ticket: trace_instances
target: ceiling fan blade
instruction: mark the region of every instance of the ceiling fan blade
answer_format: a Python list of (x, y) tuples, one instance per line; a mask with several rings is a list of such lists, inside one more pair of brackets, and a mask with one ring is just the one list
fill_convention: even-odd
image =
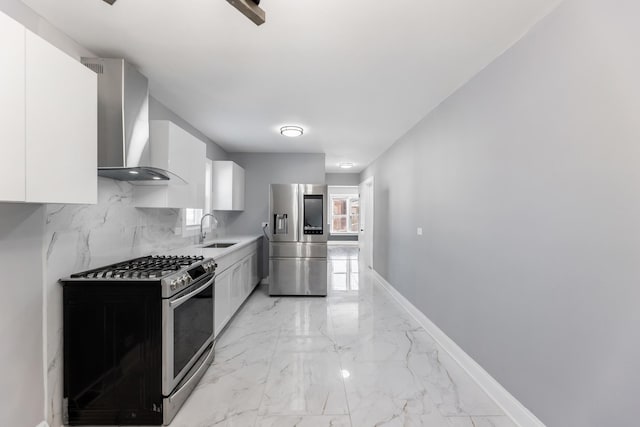
[(102, 0), (104, 1), (110, 5), (112, 5), (118, 0)]

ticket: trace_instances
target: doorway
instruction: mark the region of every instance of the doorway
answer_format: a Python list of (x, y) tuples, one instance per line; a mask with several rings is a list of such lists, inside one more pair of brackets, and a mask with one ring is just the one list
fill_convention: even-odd
[(369, 177), (359, 185), (360, 195), (360, 226), (358, 244), (360, 250), (362, 263), (369, 269), (373, 269), (374, 214), (374, 177)]

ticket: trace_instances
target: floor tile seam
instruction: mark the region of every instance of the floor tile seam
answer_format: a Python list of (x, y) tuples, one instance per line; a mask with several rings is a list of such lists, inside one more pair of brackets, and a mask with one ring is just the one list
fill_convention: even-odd
[(279, 417), (314, 417), (318, 418), (325, 417), (347, 417), (349, 414), (313, 414), (291, 413), (284, 413), (262, 415), (258, 415), (258, 418)]
[(339, 412), (341, 413), (333, 412), (316, 413), (302, 412), (289, 412), (285, 411), (279, 412), (268, 412), (261, 415), (258, 410), (258, 418), (271, 417), (318, 417), (316, 418), (325, 417), (350, 417), (350, 413)]
[(280, 337), (281, 331), (279, 327), (277, 336), (275, 346), (274, 344), (274, 349), (272, 352), (270, 360), (268, 365), (267, 372), (264, 383), (262, 387), (262, 392), (258, 406), (256, 410), (257, 415), (255, 420), (253, 426), (256, 427), (258, 419), (260, 415), (260, 409), (264, 400), (266, 392), (266, 388), (268, 384), (270, 375), (271, 375), (271, 370), (273, 363), (278, 343), (280, 341)]
[[(447, 418), (449, 415), (442, 411), (436, 403), (426, 384), (427, 380), (413, 371), (408, 365), (406, 365), (411, 374), (415, 379), (433, 406), (441, 416)], [(384, 299), (388, 301), (392, 301), (395, 306), (410, 317), (410, 313), (406, 313), (406, 309), (385, 290), (378, 282), (374, 276), (372, 270), (366, 270), (373, 282), (373, 286), (383, 290)], [(438, 353), (444, 351), (429, 332), (421, 325), (418, 324), (418, 329), (424, 332), (431, 338), (437, 347)], [(401, 360), (402, 362), (406, 362), (406, 358)], [(447, 376), (451, 377), (447, 371)], [(465, 416), (463, 413), (461, 416)]]
[[(464, 368), (460, 365), (458, 361), (451, 357), (448, 351), (444, 349), (431, 333), (427, 330), (407, 311), (405, 307), (400, 304), (378, 281), (373, 274), (372, 270), (367, 271), (375, 287), (382, 291), (385, 299), (392, 300), (396, 307), (400, 309), (413, 322), (417, 324), (417, 328), (411, 330), (416, 330), (416, 329), (430, 337), (436, 347), (438, 354), (445, 354), (452, 358), (453, 362), (462, 369), (466, 376)], [(437, 406), (436, 407), (443, 417), (481, 417), (506, 416), (505, 412), (486, 414), (476, 414), (462, 413), (458, 415), (450, 415), (444, 412)], [(426, 379), (416, 376), (422, 387), (424, 387), (430, 399), (433, 403), (433, 398), (426, 388)], [(452, 383), (456, 384), (451, 377), (448, 369), (443, 366)], [(475, 385), (478, 385), (472, 377), (471, 380)], [(489, 398), (495, 405), (495, 401), (489, 396)]]
[(335, 304), (330, 301), (328, 302), (329, 312), (329, 321), (331, 322), (331, 326), (332, 336), (328, 338), (332, 341), (334, 350), (338, 357), (338, 364), (340, 371), (340, 379), (342, 383), (345, 401), (347, 410), (347, 414), (349, 421), (350, 426), (353, 426), (353, 420), (352, 420), (348, 394), (346, 388), (345, 379), (342, 373), (344, 369), (342, 362), (342, 358), (338, 349), (338, 344), (336, 340), (335, 331), (334, 319), (335, 315)]
[[(387, 359), (383, 361), (354, 361), (354, 363), (370, 363), (373, 365), (384, 364), (396, 362), (406, 367), (409, 371), (421, 390), (418, 390), (428, 398), (433, 407), (442, 417), (447, 417), (438, 407), (425, 384), (425, 380), (408, 366), (406, 357), (398, 358)], [(398, 314), (408, 314), (404, 308), (393, 298), (387, 292), (383, 292), (383, 298), (386, 302), (391, 301), (400, 310)], [(384, 330), (383, 333), (390, 333), (393, 335), (406, 336), (407, 331), (399, 330)], [(372, 270), (369, 269), (364, 273), (369, 275), (374, 287), (380, 288), (380, 284), (375, 279), (372, 273)], [(425, 332), (433, 339), (429, 333), (420, 325), (418, 325), (419, 329)], [(398, 319), (402, 319), (404, 316), (397, 316), (394, 312), (392, 316)], [(375, 305), (372, 303), (372, 309), (375, 309)]]
[(338, 354), (338, 358), (342, 384), (345, 397), (345, 401), (346, 403), (350, 426), (353, 427), (353, 422), (351, 409), (351, 405), (349, 399), (349, 395), (347, 391), (346, 383), (346, 379), (342, 373), (346, 370), (345, 369), (343, 363), (342, 356), (339, 351)]

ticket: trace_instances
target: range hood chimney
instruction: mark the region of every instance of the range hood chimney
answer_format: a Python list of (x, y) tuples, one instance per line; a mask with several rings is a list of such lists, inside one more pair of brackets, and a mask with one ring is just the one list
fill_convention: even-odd
[(90, 58), (81, 58), (82, 63), (98, 74), (98, 175), (118, 180), (129, 181), (165, 181), (177, 176), (170, 172), (150, 165), (149, 138), (149, 91), (147, 78), (131, 65), (122, 59)]

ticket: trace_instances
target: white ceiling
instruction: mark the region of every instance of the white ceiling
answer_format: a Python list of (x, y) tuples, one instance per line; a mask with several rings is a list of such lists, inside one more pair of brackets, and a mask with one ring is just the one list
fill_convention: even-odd
[[(224, 0), (118, 0), (113, 7), (100, 0), (23, 0), (26, 4), (81, 44), (103, 57), (125, 57), (150, 78), (151, 94), (228, 151), (326, 153), (327, 172), (337, 171), (337, 164), (342, 161), (355, 162), (354, 173), (364, 168), (443, 100), (516, 41), (538, 20), (556, 6), (561, 0), (263, 0), (260, 5), (267, 12), (267, 22), (258, 28)], [(307, 130), (303, 137), (291, 139), (279, 135), (278, 128), (285, 124), (299, 124)]]

